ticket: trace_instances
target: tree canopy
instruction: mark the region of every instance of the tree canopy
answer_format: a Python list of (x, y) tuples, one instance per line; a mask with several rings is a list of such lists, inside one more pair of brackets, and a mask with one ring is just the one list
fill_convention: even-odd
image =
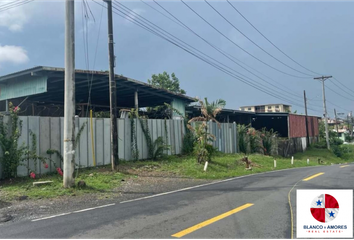
[(148, 79), (148, 83), (156, 87), (164, 89), (171, 91), (175, 93), (182, 94), (186, 94), (186, 91), (180, 88), (179, 79), (174, 75), (176, 74), (172, 73), (171, 76), (166, 72), (164, 71), (161, 75), (161, 73), (157, 75), (155, 74), (152, 75), (151, 79)]

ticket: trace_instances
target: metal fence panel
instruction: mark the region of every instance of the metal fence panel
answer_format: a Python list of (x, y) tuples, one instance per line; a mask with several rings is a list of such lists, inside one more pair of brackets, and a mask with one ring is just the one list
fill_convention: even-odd
[[(32, 141), (31, 132), (35, 133), (37, 140), (37, 154), (41, 156), (50, 157), (53, 162), (48, 162), (49, 168), (46, 169), (38, 160), (37, 169), (34, 169), (35, 165), (33, 160), (28, 161), (28, 167), (39, 173), (43, 174), (56, 171), (55, 166), (59, 167), (63, 167), (59, 157), (55, 154), (51, 155), (47, 155), (47, 150), (50, 149), (58, 150), (63, 156), (63, 147), (64, 137), (63, 133), (64, 127), (64, 122), (62, 117), (47, 117), (21, 116), (20, 118), (23, 122), (22, 133), (19, 141), (19, 145), (23, 143), (27, 146), (31, 147)], [(167, 154), (177, 154), (181, 153), (184, 134), (185, 134), (184, 123), (182, 119), (170, 119), (166, 120), (150, 119), (147, 121), (151, 137), (154, 142), (160, 135), (169, 146), (170, 144), (170, 150), (166, 151)], [(106, 165), (111, 163), (110, 155), (111, 153), (110, 144), (110, 119), (92, 118), (92, 129), (94, 145), (96, 165)], [(209, 132), (214, 135), (216, 139), (213, 143), (213, 146), (226, 153), (236, 153), (237, 149), (236, 124), (221, 123), (219, 127), (215, 122), (208, 122)], [(93, 165), (90, 118), (76, 118), (76, 126), (75, 130), (77, 134), (82, 125), (87, 124), (81, 134), (76, 151), (76, 162), (81, 167), (89, 167)], [(119, 159), (131, 160), (131, 119), (117, 119)], [(141, 126), (140, 121), (135, 119), (135, 123), (137, 134), (137, 142), (139, 153), (139, 159), (144, 159), (148, 158), (148, 147)], [(18, 167), (18, 174), (21, 176), (28, 176), (28, 171), (26, 167)], [(197, 123), (192, 123), (193, 128), (197, 126)]]

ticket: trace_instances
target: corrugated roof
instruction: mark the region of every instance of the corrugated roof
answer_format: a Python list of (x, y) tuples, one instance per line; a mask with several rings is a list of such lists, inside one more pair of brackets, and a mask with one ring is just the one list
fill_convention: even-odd
[[(167, 99), (171, 99), (176, 98), (189, 103), (195, 102), (195, 98), (190, 97), (182, 94), (178, 94), (164, 89), (158, 88), (146, 83), (120, 75), (115, 75), (115, 79), (117, 83), (117, 91), (121, 91), (118, 97), (123, 97), (120, 100), (121, 103), (129, 101), (129, 106), (133, 100), (131, 98), (134, 91), (138, 89), (139, 93), (139, 101), (143, 100), (151, 102), (155, 101), (160, 103)], [(57, 98), (61, 100), (63, 91), (64, 75), (65, 68), (60, 68), (44, 66), (39, 66), (5, 75), (0, 77), (0, 82), (9, 81), (19, 78), (28, 77), (36, 75), (48, 75), (48, 88), (47, 97), (42, 96), (46, 94), (40, 94), (38, 98), (44, 101), (52, 99), (55, 100), (56, 95), (54, 93), (62, 94)], [(76, 85), (76, 93), (78, 102), (80, 102), (80, 97), (85, 100), (88, 90), (87, 88), (88, 82), (92, 77), (94, 83), (92, 89), (93, 98), (100, 99), (98, 98), (107, 98), (109, 78), (108, 72), (76, 69), (75, 71)], [(37, 96), (31, 97), (36, 101)], [(141, 101), (139, 105), (143, 105)]]

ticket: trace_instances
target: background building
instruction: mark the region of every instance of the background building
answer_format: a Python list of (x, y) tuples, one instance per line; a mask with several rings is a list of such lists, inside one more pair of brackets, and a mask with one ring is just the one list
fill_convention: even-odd
[(291, 112), (291, 105), (281, 104), (268, 104), (264, 105), (246, 106), (242, 106), (238, 109), (242, 111), (255, 112), (262, 112), (260, 113), (269, 112)]

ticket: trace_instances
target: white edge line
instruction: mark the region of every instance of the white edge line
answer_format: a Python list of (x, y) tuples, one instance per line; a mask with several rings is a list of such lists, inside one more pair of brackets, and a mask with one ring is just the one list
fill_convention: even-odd
[(44, 220), (57, 217), (71, 214), (76, 213), (84, 212), (86, 211), (102, 208), (115, 205), (115, 203), (111, 203), (113, 204), (109, 204), (95, 207), (91, 208), (84, 209), (71, 212), (59, 214), (37, 219), (31, 220), (33, 222), (37, 221)]
[(278, 172), (283, 171), (294, 170), (304, 168), (326, 167), (332, 165), (322, 165), (317, 166), (308, 166), (304, 167), (292, 168), (277, 170), (259, 173), (257, 173), (241, 176), (230, 178), (214, 182), (203, 184), (185, 188), (180, 189), (172, 191), (161, 193), (149, 196), (123, 201), (119, 204), (126, 203), (142, 200), (156, 197), (160, 196), (174, 193), (192, 189), (206, 186), (216, 184), (234, 180), (246, 177), (248, 177), (256, 175), (260, 175), (270, 173)]
[(72, 212), (74, 213), (78, 213), (91, 210), (102, 208), (115, 205), (115, 203), (111, 203), (113, 204), (109, 204), (96, 207), (84, 209)]
[(43, 220), (52, 218), (62, 216), (71, 214), (73, 212), (67, 212), (69, 213), (64, 213), (56, 215), (54, 215), (42, 218), (31, 220), (33, 222)]

